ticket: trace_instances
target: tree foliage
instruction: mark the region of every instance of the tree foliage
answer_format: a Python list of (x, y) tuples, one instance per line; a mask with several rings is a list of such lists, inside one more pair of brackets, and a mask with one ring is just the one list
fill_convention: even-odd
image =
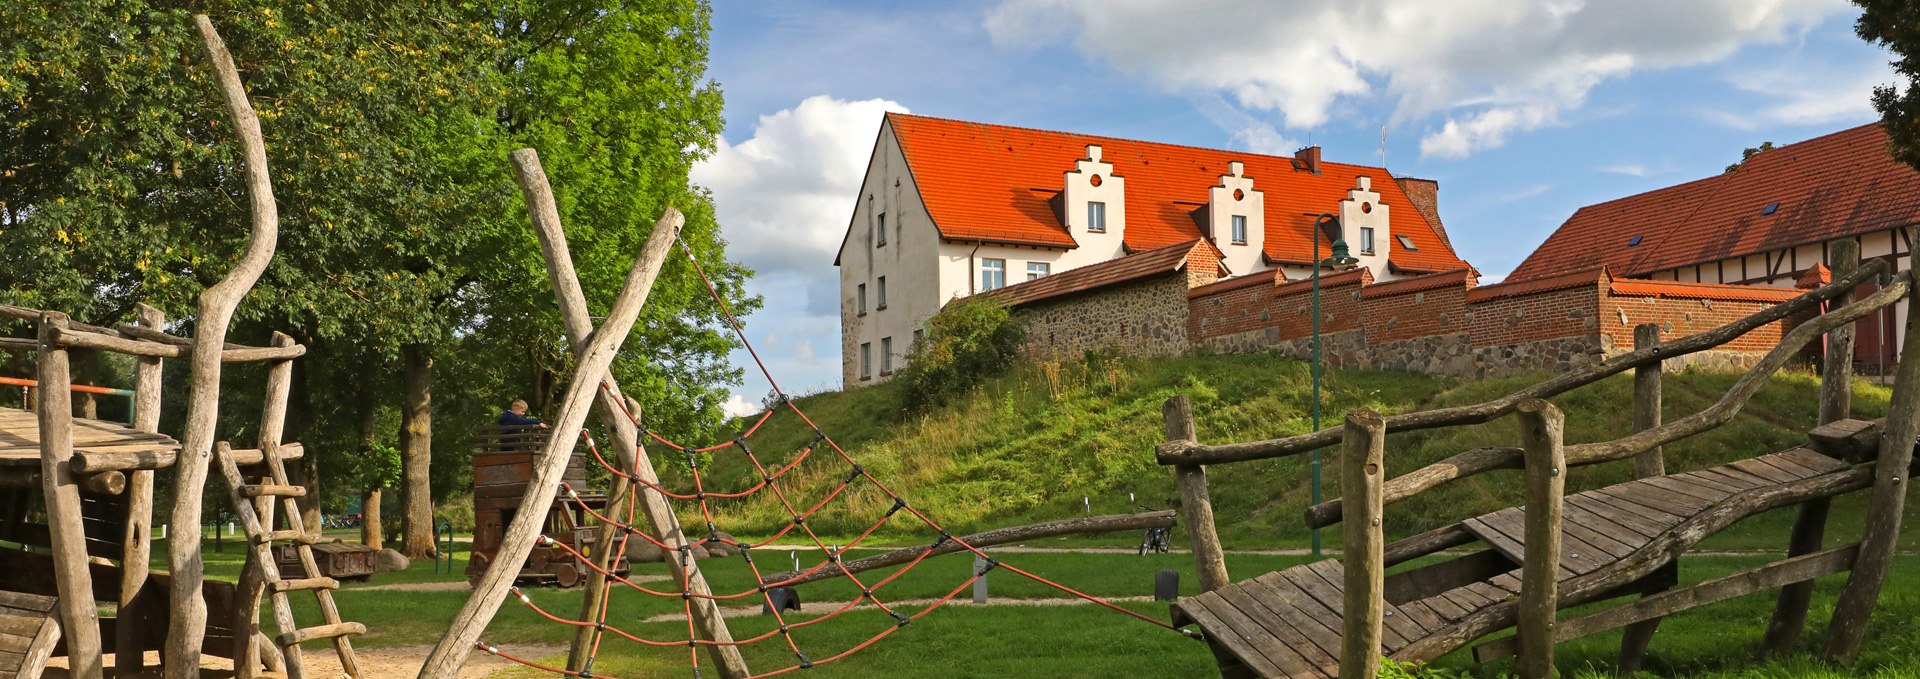
[(1012, 365), (1025, 336), (1023, 324), (1002, 304), (977, 296), (950, 302), (926, 323), (924, 336), (911, 347), (908, 363), (897, 377), (908, 385), (905, 391), (909, 409), (921, 409), (942, 403), (1003, 372)]
[(1897, 84), (1876, 86), (1872, 96), (1873, 105), (1882, 115), (1882, 123), (1890, 138), (1890, 151), (1896, 160), (1920, 169), (1920, 33), (1920, 4), (1907, 0), (1854, 0), (1865, 11), (1856, 22), (1856, 32), (1862, 39), (1889, 49), (1895, 57), (1891, 64), (1896, 72), (1905, 79), (1904, 88)]

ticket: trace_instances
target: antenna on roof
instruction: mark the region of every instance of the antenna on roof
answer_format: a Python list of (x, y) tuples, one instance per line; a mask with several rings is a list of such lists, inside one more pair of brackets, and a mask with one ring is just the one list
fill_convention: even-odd
[(1381, 130), (1381, 145), (1380, 149), (1381, 157), (1381, 166), (1384, 170), (1387, 165), (1387, 126), (1383, 124)]

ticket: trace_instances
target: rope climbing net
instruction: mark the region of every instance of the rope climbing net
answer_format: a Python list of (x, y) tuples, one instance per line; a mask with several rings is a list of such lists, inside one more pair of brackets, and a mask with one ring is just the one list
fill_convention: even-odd
[[(637, 455), (633, 467), (625, 469), (603, 457), (591, 436), (582, 430), (583, 442), (593, 458), (612, 475), (673, 500), (695, 502), (705, 525), (705, 537), (675, 545), (636, 526), (638, 502), (625, 502), (625, 516), (613, 516), (616, 502), (607, 501), (600, 512), (567, 483), (561, 485), (566, 501), (619, 535), (609, 564), (621, 563), (635, 537), (660, 549), (665, 558), (678, 560), (677, 591), (651, 588), (600, 564), (567, 542), (540, 535), (538, 545), (562, 548), (605, 579), (592, 620), (575, 619), (549, 612), (516, 587), (510, 595), (539, 616), (554, 623), (591, 630), (586, 659), (580, 670), (552, 667), (515, 655), (483, 641), (479, 650), (540, 670), (568, 676), (614, 678), (591, 670), (608, 635), (651, 648), (686, 648), (694, 676), (701, 676), (700, 649), (715, 646), (748, 646), (778, 637), (793, 657), (793, 664), (754, 675), (766, 678), (841, 660), (868, 647), (951, 601), (992, 570), (1005, 570), (1064, 593), (1163, 628), (1173, 629), (1171, 625), (1000, 561), (952, 533), (877, 478), (824, 431), (782, 390), (693, 252), (682, 242), (678, 243), (730, 328), (773, 389), (775, 403), (734, 439), (704, 447), (680, 444), (646, 428), (620, 398), (624, 416), (633, 421), (642, 436), (682, 455), (692, 483), (692, 492), (677, 492), (641, 473)], [(915, 602), (920, 610), (904, 614), (875, 594), (943, 549), (957, 547), (984, 564), (946, 593), (928, 602)], [(843, 567), (843, 555), (903, 514), (938, 537), (890, 575), (864, 580), (852, 569)], [(686, 638), (646, 638), (608, 622), (614, 588), (681, 602), (679, 614), (686, 620)], [(808, 520), (856, 485), (865, 483), (892, 503), (856, 537), (844, 545), (831, 545), (816, 534)], [(892, 617), (893, 624), (845, 649), (818, 659), (811, 658), (794, 637), (794, 631), (833, 620), (865, 603)], [(727, 601), (758, 600), (774, 618), (775, 629), (749, 638), (721, 641), (702, 638), (695, 623), (695, 600)], [(715, 500), (740, 500), (769, 493), (791, 520), (765, 540), (741, 542), (720, 531), (711, 505)], [(759, 584), (751, 589), (723, 594), (695, 591), (689, 573), (694, 549), (721, 544), (736, 551)], [(812, 580), (831, 567), (829, 577), (845, 579), (859, 594), (818, 617), (790, 622), (772, 594), (776, 589)], [(812, 431), (812, 438), (789, 460), (770, 469), (747, 441), (780, 411), (789, 413)], [(849, 471), (818, 502), (800, 504), (780, 485), (783, 478), (823, 448)], [(797, 530), (825, 557), (817, 565), (770, 582), (754, 558), (755, 552), (786, 538)], [(701, 457), (710, 454), (737, 454), (753, 467), (760, 481), (740, 491), (710, 492), (701, 470)]]

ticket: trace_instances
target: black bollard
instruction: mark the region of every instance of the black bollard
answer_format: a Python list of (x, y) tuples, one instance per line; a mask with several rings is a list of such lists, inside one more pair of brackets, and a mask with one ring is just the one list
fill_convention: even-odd
[(1154, 600), (1159, 601), (1174, 601), (1179, 595), (1179, 573), (1171, 569), (1163, 569), (1156, 573), (1154, 579)]

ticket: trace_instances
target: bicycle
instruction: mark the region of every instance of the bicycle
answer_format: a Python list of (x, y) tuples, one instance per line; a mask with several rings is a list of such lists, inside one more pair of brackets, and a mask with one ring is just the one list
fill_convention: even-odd
[[(1149, 552), (1166, 553), (1170, 552), (1170, 529), (1162, 527), (1154, 527), (1146, 530), (1141, 543), (1138, 548), (1138, 555), (1143, 556)], [(1136, 505), (1138, 509), (1144, 512), (1149, 512), (1154, 510), (1143, 505)]]

